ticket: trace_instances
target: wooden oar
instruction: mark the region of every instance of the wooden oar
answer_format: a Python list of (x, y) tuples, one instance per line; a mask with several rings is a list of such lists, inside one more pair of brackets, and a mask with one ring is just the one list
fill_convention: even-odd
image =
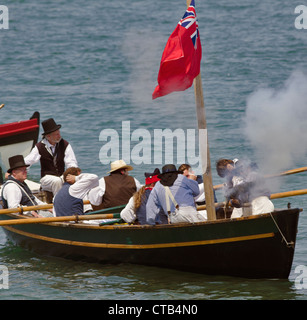
[[(118, 213), (100, 214), (100, 213), (120, 210), (125, 206), (119, 206), (117, 207), (104, 209), (93, 212), (86, 213), (84, 216), (80, 214), (77, 219), (76, 216), (55, 217), (47, 218), (33, 218), (33, 223), (54, 222), (77, 220), (107, 219), (120, 218), (120, 214)], [(53, 207), (53, 204), (47, 204), (45, 205), (30, 206), (21, 208), (3, 209), (0, 210), (0, 214), (20, 213), (24, 211), (26, 212), (39, 210), (50, 209)], [(296, 196), (307, 194), (307, 189), (302, 189), (300, 190), (294, 190), (290, 191), (271, 194), (270, 198), (275, 199)], [(226, 205), (226, 202), (218, 202), (220, 203), (215, 203), (215, 207), (222, 207)], [(197, 210), (206, 210), (206, 205), (200, 205), (202, 206), (197, 206)], [(12, 221), (24, 220), (31, 221), (31, 217), (27, 219), (12, 220)], [(0, 221), (0, 226), (5, 224), (6, 220), (1, 222)], [(84, 203), (89, 204), (89, 200), (85, 200)], [(43, 219), (56, 219), (48, 221)], [(11, 220), (7, 220), (9, 224), (11, 223)], [(30, 222), (21, 222), (24, 223), (32, 223)], [(293, 170), (299, 170), (298, 168)], [(250, 204), (244, 204), (248, 206)], [(18, 224), (17, 222), (13, 224)]]
[(0, 105), (0, 109), (1, 109), (6, 105), (2, 104)]
[[(82, 215), (66, 216), (58, 217), (36, 218), (26, 218), (6, 220), (0, 221), (0, 226), (11, 225), (42, 223), (59, 222), (78, 221), (85, 220), (108, 219), (116, 219), (120, 218), (120, 213), (111, 213), (109, 214), (100, 214)], [(271, 199), (283, 198), (288, 197), (302, 195), (307, 194), (307, 189), (302, 189), (300, 190), (296, 190), (284, 192), (276, 193), (271, 195)], [(47, 209), (53, 206), (50, 204), (48, 205), (43, 205), (39, 206), (27, 207), (27, 211), (32, 211), (34, 207), (36, 210), (43, 209)], [(14, 209), (8, 209), (0, 210), (0, 213), (16, 213), (20, 212), (20, 208), (16, 208)], [(224, 206), (226, 205), (226, 202), (218, 202), (220, 203), (215, 203), (215, 207)], [(197, 210), (206, 210), (206, 205), (197, 206)], [(104, 209), (100, 211), (108, 210), (109, 209)], [(247, 206), (250, 204), (244, 204)]]
[(290, 175), (303, 172), (306, 171), (307, 171), (307, 167), (300, 167), (302, 168), (298, 168), (290, 170), (285, 171), (278, 174), (267, 175), (264, 177), (268, 178), (272, 178), (281, 176)]
[(270, 198), (273, 199), (289, 197), (302, 195), (307, 194), (307, 189), (303, 189), (299, 190), (295, 190), (291, 191), (283, 192), (272, 194), (271, 194)]
[(53, 204), (48, 204), (44, 205), (29, 206), (17, 207), (19, 208), (2, 209), (0, 210), (0, 214), (20, 213), (25, 212), (31, 211), (46, 210), (51, 209), (53, 208)]
[[(263, 176), (266, 178), (272, 178), (279, 177), (283, 176), (290, 175), (307, 171), (307, 167), (302, 167), (300, 168), (299, 168), (288, 170), (280, 173), (268, 175)], [(223, 188), (224, 184), (221, 184), (213, 186), (214, 190), (217, 190)]]
[(87, 216), (83, 215), (67, 216), (58, 217), (36, 218), (26, 218), (16, 219), (6, 220), (0, 221), (0, 226), (12, 225), (29, 224), (45, 223), (56, 222), (65, 222), (74, 221), (76, 222), (82, 220), (87, 220), (108, 219), (116, 219), (120, 217), (120, 215), (118, 214), (97, 214), (95, 215), (91, 215)]
[[(303, 195), (307, 194), (307, 189), (303, 189), (299, 190), (296, 190), (283, 192), (271, 194), (270, 199), (275, 199), (289, 197)], [(218, 202), (220, 203), (215, 203), (215, 207), (222, 207), (226, 205), (226, 202)], [(202, 206), (197, 206), (197, 210), (206, 210), (206, 205), (200, 205)], [(244, 204), (244, 206), (248, 206), (251, 204)]]
[[(43, 205), (29, 206), (25, 206), (16, 208), (4, 209), (0, 209), (0, 214), (20, 213), (25, 212), (31, 211), (46, 210), (54, 208), (52, 203), (50, 204)], [(89, 200), (84, 200), (84, 204), (90, 204)]]

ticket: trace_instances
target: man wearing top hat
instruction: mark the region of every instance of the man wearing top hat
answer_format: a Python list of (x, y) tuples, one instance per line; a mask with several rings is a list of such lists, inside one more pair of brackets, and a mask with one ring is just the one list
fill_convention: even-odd
[[(17, 156), (10, 157), (9, 160), (10, 167), (7, 172), (9, 173), (7, 180), (2, 189), (2, 198), (5, 209), (10, 208), (16, 208), (20, 206), (29, 206), (42, 205), (46, 204), (35, 197), (25, 181), (27, 177), (27, 166), (22, 155), (15, 155)], [(43, 210), (39, 212), (40, 216), (53, 216), (52, 211), (50, 210)], [(31, 211), (30, 214), (35, 217), (40, 217), (36, 211)], [(26, 207), (22, 209), (26, 212)]]
[(108, 173), (111, 175), (104, 177), (102, 177), (99, 181), (100, 192), (97, 193), (97, 197), (101, 199), (95, 199), (95, 203), (100, 202), (102, 203), (98, 206), (93, 206), (93, 210), (98, 210), (122, 205), (127, 204), (131, 196), (142, 187), (142, 186), (138, 180), (130, 176), (129, 175), (129, 171), (133, 170), (132, 166), (126, 164), (124, 160), (117, 160), (111, 163), (111, 169)]
[(40, 160), (41, 168), (41, 179), (40, 181), (42, 189), (53, 193), (53, 197), (60, 190), (63, 184), (63, 181), (61, 177), (65, 170), (65, 168), (74, 167), (78, 167), (77, 161), (71, 145), (66, 140), (62, 139), (60, 132), (61, 125), (56, 123), (52, 117), (42, 122), (43, 131), (43, 139), (34, 147), (29, 155), (25, 159), (25, 163), (30, 166)]

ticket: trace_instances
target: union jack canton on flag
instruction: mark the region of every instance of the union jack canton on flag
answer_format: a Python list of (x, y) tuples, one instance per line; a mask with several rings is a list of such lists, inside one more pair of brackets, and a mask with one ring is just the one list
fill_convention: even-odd
[[(187, 29), (195, 23), (196, 25), (196, 30), (191, 36), (192, 41), (194, 45), (194, 48), (197, 49), (197, 38), (199, 37), (198, 22), (196, 15), (195, 9), (194, 0), (192, 0), (191, 3), (191, 4), (178, 24), (186, 28)], [(192, 4), (193, 1), (193, 6)]]

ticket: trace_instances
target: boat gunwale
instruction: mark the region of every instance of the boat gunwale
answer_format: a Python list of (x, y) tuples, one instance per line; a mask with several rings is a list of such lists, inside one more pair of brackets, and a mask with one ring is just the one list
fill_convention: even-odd
[[(33, 223), (35, 224), (39, 224), (52, 226), (57, 227), (62, 227), (88, 229), (108, 229), (106, 230), (115, 229), (162, 229), (179, 228), (183, 228), (197, 226), (202, 226), (214, 224), (228, 223), (244, 221), (257, 219), (261, 219), (266, 218), (270, 216), (275, 216), (279, 213), (285, 211), (293, 211), (299, 210), (299, 213), (304, 210), (300, 208), (292, 208), (290, 209), (275, 209), (273, 212), (236, 218), (226, 218), (208, 221), (189, 223), (164, 224), (152, 225), (138, 225), (123, 223), (125, 224), (103, 225), (96, 225), (87, 223), (82, 220), (78, 221), (62, 222), (47, 222)], [(5, 215), (15, 219), (31, 219), (34, 217), (12, 213)], [(92, 221), (96, 221), (93, 218)], [(98, 220), (104, 220), (103, 218)], [(0, 221), (5, 219), (0, 219)], [(18, 226), (17, 224), (13, 226)]]

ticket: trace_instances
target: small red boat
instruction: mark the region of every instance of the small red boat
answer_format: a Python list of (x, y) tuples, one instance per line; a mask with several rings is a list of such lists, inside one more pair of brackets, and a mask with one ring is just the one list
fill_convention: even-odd
[(0, 124), (0, 165), (3, 172), (6, 172), (9, 167), (8, 158), (21, 153), (24, 157), (28, 155), (37, 142), (39, 133), (39, 126), (40, 114), (36, 110), (29, 120), (25, 120), (6, 124)]

